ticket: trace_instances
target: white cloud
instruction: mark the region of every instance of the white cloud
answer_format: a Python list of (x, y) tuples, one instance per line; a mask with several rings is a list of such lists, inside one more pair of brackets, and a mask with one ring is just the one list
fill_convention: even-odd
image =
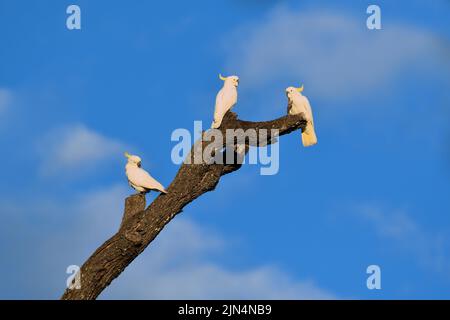
[[(64, 289), (67, 276), (66, 269), (69, 265), (79, 265), (92, 254), (95, 248), (99, 246), (118, 229), (121, 222), (124, 198), (131, 193), (126, 183), (80, 194), (71, 194), (70, 198), (56, 194), (51, 197), (39, 194), (25, 202), (0, 199), (0, 215), (7, 218), (8, 223), (0, 225), (0, 253), (3, 263), (0, 267), (0, 272), (2, 276), (2, 290), (0, 290), (0, 299), (54, 299), (59, 297)], [(9, 248), (8, 243), (14, 243), (14, 251)]]
[(427, 31), (404, 24), (385, 24), (382, 30), (370, 31), (366, 28), (365, 15), (355, 17), (335, 12), (311, 11), (295, 11), (279, 6), (263, 22), (241, 28), (227, 39), (228, 57), (227, 67), (240, 75), (247, 86), (259, 87), (281, 80), (298, 82), (285, 84), (294, 85), (303, 83), (308, 91), (325, 99), (341, 99), (352, 98), (359, 95), (378, 94), (389, 87), (391, 83), (401, 72), (426, 66), (433, 61), (433, 55), (438, 53), (438, 39)]
[(13, 96), (11, 91), (7, 89), (3, 88), (0, 88), (0, 116), (6, 112), (9, 109), (12, 102), (12, 100)]
[(212, 231), (184, 218), (176, 218), (160, 235), (158, 240), (150, 247), (148, 252), (118, 279), (111, 286), (101, 298), (136, 299), (334, 299), (334, 295), (316, 286), (313, 281), (299, 281), (288, 275), (276, 267), (263, 265), (241, 270), (233, 269), (214, 261), (210, 256), (218, 256), (225, 248), (225, 240)]
[[(2, 258), (6, 261), (0, 268), (5, 280), (2, 284), (4, 290), (0, 291), (0, 298), (56, 298), (63, 292), (67, 275), (65, 271), (67, 266), (84, 262), (95, 249), (116, 232), (120, 224), (125, 196), (130, 193), (128, 187), (120, 185), (110, 187), (80, 195), (72, 195), (70, 201), (66, 199), (50, 198), (46, 200), (41, 196), (34, 202), (10, 205), (0, 201), (0, 211), (6, 210), (8, 215), (8, 225), (0, 225), (0, 249)], [(334, 299), (334, 295), (316, 285), (310, 280), (298, 280), (278, 268), (267, 265), (258, 265), (244, 269), (232, 268), (223, 263), (228, 243), (233, 243), (232, 239), (226, 239), (213, 230), (183, 217), (176, 217), (140, 257), (129, 266), (105, 291), (100, 298), (105, 299), (121, 298), (126, 299), (226, 299), (230, 298), (317, 299)], [(2, 250), (2, 243), (15, 243), (15, 251)], [(22, 233), (10, 232), (11, 226)], [(28, 217), (32, 211), (33, 218)]]
[(181, 265), (175, 269), (152, 268), (150, 263), (146, 264), (147, 268), (134, 268), (133, 274), (117, 281), (102, 298), (125, 299), (336, 299), (332, 294), (318, 287), (311, 281), (298, 281), (293, 279), (275, 268), (263, 267), (237, 271), (228, 269), (216, 264), (209, 264), (204, 261), (195, 265), (185, 267)]
[(404, 210), (386, 210), (374, 205), (361, 205), (356, 207), (356, 212), (358, 216), (372, 225), (375, 231), (380, 237), (389, 241), (391, 245), (412, 255), (417, 259), (422, 266), (429, 268), (436, 272), (446, 274), (450, 268), (449, 243), (448, 239), (444, 233), (427, 231), (419, 224)]
[(99, 165), (103, 166), (105, 162), (114, 158), (119, 158), (126, 148), (120, 141), (114, 140), (104, 136), (88, 128), (81, 124), (69, 125), (63, 128), (52, 131), (46, 137), (39, 141), (38, 149), (43, 158), (41, 166), (41, 172), (45, 175), (51, 175), (63, 172), (67, 174), (73, 170), (77, 170), (77, 173), (89, 170)]

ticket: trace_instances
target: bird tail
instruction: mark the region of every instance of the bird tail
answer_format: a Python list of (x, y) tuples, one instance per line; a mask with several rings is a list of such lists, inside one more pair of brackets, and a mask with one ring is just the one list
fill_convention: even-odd
[(307, 128), (302, 132), (302, 142), (304, 147), (308, 147), (317, 144), (317, 139), (313, 125), (308, 124)]
[(213, 129), (218, 129), (221, 125), (223, 118), (224, 115), (222, 113), (215, 111), (213, 121), (211, 127)]
[(215, 129), (219, 128), (221, 123), (217, 122), (214, 120), (211, 125), (211, 128), (214, 129)]

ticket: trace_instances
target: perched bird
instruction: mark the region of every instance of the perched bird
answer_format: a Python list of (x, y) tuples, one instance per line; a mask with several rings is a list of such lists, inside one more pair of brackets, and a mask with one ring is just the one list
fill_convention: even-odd
[(165, 189), (160, 183), (150, 176), (148, 172), (141, 168), (141, 164), (142, 162), (141, 158), (135, 155), (131, 155), (125, 151), (124, 155), (129, 159), (125, 167), (126, 175), (128, 179), (130, 186), (140, 193), (147, 193), (154, 189), (163, 193), (168, 193)]
[(225, 82), (222, 88), (218, 93), (216, 97), (215, 109), (214, 116), (214, 120), (211, 127), (216, 129), (220, 127), (223, 118), (227, 111), (228, 111), (236, 104), (237, 100), (237, 89), (239, 82), (239, 78), (236, 76), (232, 76), (224, 77), (219, 74), (219, 78)]
[(302, 142), (305, 147), (311, 146), (317, 144), (317, 139), (314, 128), (314, 124), (311, 106), (307, 97), (303, 96), (301, 92), (302, 92), (304, 88), (302, 85), (300, 88), (290, 87), (286, 88), (286, 92), (288, 99), (288, 106), (287, 110), (288, 114), (293, 115), (301, 113), (304, 113), (305, 119), (307, 120), (307, 124), (305, 128), (302, 133)]

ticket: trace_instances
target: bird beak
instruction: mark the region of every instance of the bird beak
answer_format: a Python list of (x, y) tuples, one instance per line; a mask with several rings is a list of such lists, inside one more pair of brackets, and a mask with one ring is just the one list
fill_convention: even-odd
[(132, 156), (127, 152), (125, 152), (124, 155), (126, 158), (130, 158)]
[(228, 78), (221, 76), (223, 75), (219, 74), (219, 79), (223, 81), (224, 81)]
[(303, 85), (300, 87), (295, 89), (299, 92), (302, 92), (304, 90), (304, 86)]
[(137, 165), (140, 169), (141, 168), (141, 164), (143, 163), (139, 162), (138, 161)]

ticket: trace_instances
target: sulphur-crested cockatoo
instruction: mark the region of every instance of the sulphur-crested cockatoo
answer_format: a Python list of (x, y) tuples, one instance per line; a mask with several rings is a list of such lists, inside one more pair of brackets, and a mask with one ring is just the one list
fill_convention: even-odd
[(219, 74), (219, 78), (225, 82), (222, 88), (218, 93), (216, 97), (215, 109), (214, 116), (214, 120), (211, 127), (216, 129), (220, 127), (223, 118), (227, 111), (228, 111), (236, 104), (237, 100), (237, 89), (239, 82), (239, 78), (236, 76), (232, 76), (224, 77)]
[(303, 96), (302, 93), (304, 86), (299, 87), (301, 88), (289, 87), (285, 90), (288, 98), (288, 106), (287, 110), (288, 114), (293, 115), (303, 113), (307, 121), (307, 125), (302, 133), (302, 142), (305, 147), (311, 146), (317, 144), (317, 139), (314, 128), (314, 124), (311, 106), (307, 97)]
[(150, 176), (148, 172), (141, 168), (141, 164), (142, 162), (141, 158), (135, 155), (131, 155), (125, 151), (124, 155), (129, 159), (125, 167), (126, 175), (128, 179), (130, 186), (140, 193), (146, 193), (152, 190), (156, 190), (166, 194), (167, 192), (165, 189), (160, 183)]

